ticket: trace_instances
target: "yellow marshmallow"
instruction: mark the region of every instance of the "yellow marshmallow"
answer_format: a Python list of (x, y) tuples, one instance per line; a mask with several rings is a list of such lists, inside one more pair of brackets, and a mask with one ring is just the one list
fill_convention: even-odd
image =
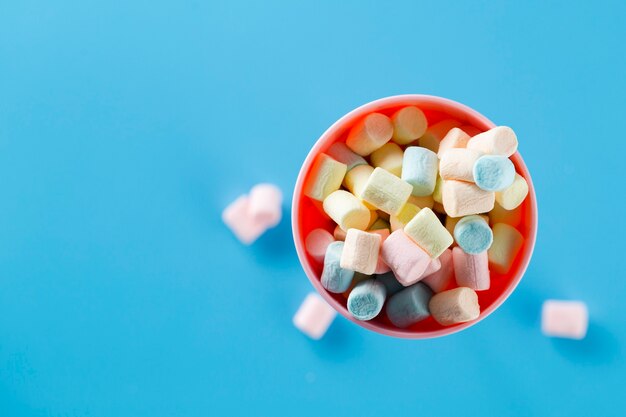
[(324, 200), (323, 205), (324, 210), (329, 217), (334, 221), (345, 231), (351, 228), (365, 230), (369, 224), (371, 215), (369, 210), (364, 206), (358, 198), (346, 191), (339, 190), (332, 193)]
[(441, 223), (436, 214), (430, 208), (424, 208), (408, 222), (403, 231), (434, 259), (439, 257), (445, 250), (453, 244), (453, 237)]
[(436, 153), (437, 153), (440, 145), (441, 141), (445, 136), (452, 128), (458, 127), (462, 124), (456, 120), (450, 119), (446, 119), (434, 124), (428, 128), (424, 135), (421, 136), (418, 140), (419, 146), (427, 148)]
[(441, 141), (439, 146), (438, 153), (438, 157), (441, 159), (444, 153), (450, 149), (457, 148), (465, 148), (470, 137), (467, 133), (458, 127), (454, 127), (447, 133)]
[(520, 206), (528, 194), (529, 190), (528, 184), (523, 177), (516, 173), (514, 181), (509, 187), (502, 191), (496, 193), (495, 197), (497, 202), (506, 210), (512, 210)]
[(516, 208), (512, 210), (506, 210), (496, 202), (493, 209), (489, 213), (490, 223), (492, 226), (497, 223), (505, 223), (511, 226), (516, 227), (521, 223), (522, 217), (522, 207), (521, 205)]
[(446, 213), (450, 216), (455, 217), (459, 217), (472, 214), (479, 214), (488, 212), (493, 209), (495, 201), (495, 193), (482, 190), (474, 184), (455, 180), (448, 180), (443, 183), (442, 192), (443, 205)]
[(489, 265), (490, 269), (500, 274), (504, 274), (508, 273), (516, 257), (523, 245), (524, 239), (521, 233), (516, 229), (508, 224), (500, 223), (496, 223), (493, 227), (493, 242), (491, 246), (488, 250)]
[(391, 118), (394, 129), (392, 140), (401, 145), (406, 145), (422, 136), (425, 132), (427, 128), (427, 120), (423, 112), (419, 108), (412, 106), (408, 106), (394, 113)]
[(395, 176), (382, 168), (375, 168), (362, 191), (362, 197), (365, 202), (369, 203), (378, 209), (392, 215), (399, 213), (411, 194), (413, 187), (408, 183)]
[(337, 161), (325, 154), (321, 153), (316, 158), (313, 164), (303, 187), (303, 194), (315, 200), (322, 201), (330, 194), (339, 189), (346, 173), (347, 167), (346, 165)]
[(373, 113), (368, 115), (352, 127), (346, 140), (346, 145), (353, 151), (359, 155), (364, 156), (371, 154), (375, 150), (379, 148), (391, 139), (393, 132), (393, 125), (389, 117), (379, 113)]
[(441, 204), (442, 204), (443, 201), (442, 196), (442, 191), (444, 180), (440, 177), (442, 176), (438, 176), (437, 179), (436, 183), (435, 188), (432, 195), (434, 202)]
[[(362, 191), (364, 188), (367, 181), (374, 170), (374, 168), (369, 165), (359, 165), (347, 172), (344, 178), (343, 183), (344, 187), (357, 197), (362, 200)], [(371, 204), (365, 203), (366, 207), (370, 209), (374, 208)]]
[(399, 229), (403, 229), (410, 220), (421, 210), (420, 207), (410, 203), (406, 203), (398, 215), (390, 216), (390, 224), (392, 232)]
[(403, 150), (396, 143), (387, 143), (375, 151), (370, 156), (370, 160), (373, 166), (382, 168), (399, 177), (400, 177), (402, 170), (403, 154), (404, 156)]

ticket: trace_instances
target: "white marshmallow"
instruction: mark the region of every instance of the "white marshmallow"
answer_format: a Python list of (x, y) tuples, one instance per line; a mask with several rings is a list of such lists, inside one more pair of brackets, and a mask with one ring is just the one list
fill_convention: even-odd
[(442, 192), (442, 198), (445, 211), (449, 216), (455, 217), (459, 217), (472, 214), (479, 214), (488, 212), (493, 209), (495, 201), (495, 193), (482, 190), (474, 184), (455, 180), (447, 180), (443, 183)]
[(340, 261), (341, 268), (347, 269), (369, 275), (374, 274), (377, 264), (381, 242), (381, 235), (376, 233), (370, 233), (355, 229), (348, 229)]
[(445, 326), (470, 321), (479, 317), (480, 313), (480, 307), (478, 303), (478, 297), (475, 291), (466, 287), (461, 287), (441, 292), (434, 295), (429, 302), (429, 309), (432, 316), (437, 322)]
[(443, 180), (456, 180), (470, 182), (474, 182), (473, 169), (476, 162), (482, 154), (479, 152), (467, 149), (459, 148), (453, 148), (443, 153), (440, 158), (439, 171), (440, 175)]

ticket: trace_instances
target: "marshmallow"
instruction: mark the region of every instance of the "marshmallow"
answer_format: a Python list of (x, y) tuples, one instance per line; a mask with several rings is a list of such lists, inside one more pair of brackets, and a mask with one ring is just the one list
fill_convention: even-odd
[(444, 289), (448, 287), (454, 276), (454, 266), (452, 256), (452, 249), (446, 249), (439, 257), (440, 267), (437, 271), (431, 274), (427, 274), (425, 273), (421, 281), (422, 282), (427, 285), (436, 293), (443, 291)]
[(439, 257), (444, 250), (453, 244), (453, 237), (441, 223), (438, 217), (431, 209), (423, 208), (418, 214), (414, 216), (404, 228), (404, 232), (414, 241), (430, 255), (433, 259)]
[(359, 199), (347, 191), (341, 190), (337, 190), (324, 199), (323, 208), (327, 215), (345, 231), (351, 228), (365, 230), (369, 224), (371, 216), (370, 211), (363, 205)]
[(386, 296), (386, 288), (384, 284), (373, 279), (368, 279), (357, 284), (350, 293), (348, 297), (347, 304), (348, 311), (357, 319), (365, 321), (370, 320), (377, 316), (382, 309)]
[(378, 214), (376, 210), (370, 210), (370, 219), (367, 226), (366, 230), (369, 230), (372, 226), (378, 219), (379, 218)]
[(370, 233), (355, 229), (349, 229), (346, 236), (345, 243), (341, 256), (340, 263), (341, 268), (347, 269), (369, 275), (375, 273), (381, 242), (380, 234)]
[(511, 185), (503, 190), (496, 192), (495, 198), (497, 203), (503, 208), (507, 210), (512, 210), (520, 206), (528, 194), (529, 188), (525, 179), (515, 172), (515, 178)]
[(439, 168), (440, 175), (443, 180), (457, 180), (469, 182), (474, 182), (473, 169), (477, 160), (481, 157), (482, 154), (473, 150), (457, 148), (453, 148), (441, 154)]
[(381, 254), (384, 261), (392, 270), (396, 278), (402, 285), (407, 286), (411, 285), (420, 280), (429, 265), (431, 260), (428, 254), (405, 234), (403, 230), (394, 231), (383, 243)]
[(504, 274), (508, 273), (516, 257), (523, 245), (524, 239), (521, 233), (511, 226), (503, 223), (496, 223), (493, 227), (493, 243), (488, 251), (489, 265), (492, 270), (500, 274)]
[(481, 130), (471, 125), (462, 125), (464, 126), (460, 126), (460, 129), (464, 131), (469, 137), (472, 137), (482, 132)]
[(274, 227), (280, 222), (282, 215), (282, 192), (278, 187), (272, 184), (265, 183), (261, 183), (252, 188), (249, 195), (249, 211), (251, 216), (257, 221), (263, 222), (269, 227)]
[(493, 242), (493, 233), (489, 226), (488, 221), (485, 221), (481, 216), (475, 215), (470, 215), (462, 218), (456, 223), (454, 230), (454, 238), (458, 245), (466, 253), (474, 255), (487, 251)]
[[(454, 236), (454, 229), (456, 225), (463, 217), (456, 217), (446, 216), (445, 222), (445, 226), (448, 231)], [(482, 215), (478, 215), (481, 219), (485, 220), (485, 222), (489, 223), (490, 221), (490, 217), (486, 215), (480, 214)], [(493, 211), (489, 213), (491, 214)]]
[(347, 299), (348, 298), (350, 293), (355, 286), (361, 282), (374, 278), (370, 275), (363, 274), (361, 273), (355, 272), (351, 283), (347, 290), (342, 293), (342, 296)]
[(406, 203), (398, 215), (390, 216), (390, 222), (391, 230), (394, 231), (399, 229), (403, 229), (410, 220), (420, 211), (419, 207), (415, 205), (410, 203)]
[(441, 267), (441, 262), (438, 257), (434, 259), (432, 259), (426, 269), (422, 275), (422, 279), (439, 271)]
[(417, 196), (425, 196), (433, 194), (437, 178), (438, 166), (438, 159), (435, 153), (423, 147), (411, 146), (405, 149), (403, 161), (401, 178), (413, 186), (411, 194)]
[(390, 228), (390, 224), (385, 220), (381, 218), (379, 213), (379, 218), (369, 227), (370, 231), (385, 229), (389, 230)]
[(327, 248), (331, 243), (335, 241), (334, 236), (324, 229), (319, 228), (311, 231), (307, 236), (305, 240), (305, 250), (315, 261), (319, 263), (323, 262), (325, 257)]
[(498, 126), (475, 136), (470, 139), (467, 144), (467, 148), (481, 152), (485, 154), (498, 155), (509, 157), (515, 153), (517, 149), (518, 143), (516, 135), (510, 127), (502, 126)]
[(432, 195), (424, 196), (415, 196), (411, 195), (408, 200), (408, 204), (409, 203), (413, 204), (421, 209), (427, 207), (432, 209), (434, 205), (435, 202)]
[(375, 168), (366, 183), (362, 193), (362, 197), (365, 202), (369, 203), (378, 209), (392, 215), (398, 214), (410, 196), (412, 188), (411, 185), (381, 168)]
[(469, 288), (464, 287), (460, 287), (450, 290), (444, 291), (434, 295), (429, 302), (429, 310), (435, 321), (444, 326), (471, 321), (479, 317), (480, 313), (480, 308), (477, 295), (475, 291)]
[(391, 118), (394, 129), (392, 140), (398, 144), (405, 145), (421, 137), (426, 131), (428, 123), (425, 115), (420, 109), (414, 106), (407, 106), (394, 113)]
[(483, 190), (474, 184), (453, 180), (448, 180), (443, 182), (442, 191), (442, 199), (445, 212), (450, 216), (455, 217), (459, 217), (472, 214), (478, 214), (488, 212), (493, 209), (495, 200), (495, 193)]
[(383, 283), (385, 285), (387, 292), (387, 296), (391, 296), (395, 294), (401, 290), (405, 288), (396, 278), (393, 272), (385, 272), (387, 273), (377, 274), (376, 276), (376, 280)]
[(222, 220), (231, 230), (240, 241), (245, 244), (251, 244), (267, 230), (269, 226), (263, 219), (258, 220), (253, 218), (250, 214), (250, 201), (248, 196), (242, 195), (224, 209), (222, 216)]
[(321, 298), (318, 294), (310, 293), (307, 296), (293, 318), (293, 325), (312, 339), (318, 340), (324, 335), (336, 316), (336, 311)]
[(478, 254), (469, 254), (465, 252), (459, 246), (452, 249), (452, 254), (454, 269), (454, 273), (457, 284), (461, 287), (467, 287), (477, 291), (480, 290), (488, 290), (490, 286), (490, 277), (488, 263), (488, 256), (486, 251)]
[[(343, 181), (343, 185), (353, 194), (357, 197), (362, 200), (362, 192), (370, 176), (375, 169), (369, 165), (360, 165), (347, 172)], [(364, 202), (364, 205), (370, 209), (374, 209), (374, 206)]]
[(408, 327), (426, 318), (430, 315), (429, 308), (429, 302), (433, 294), (432, 290), (427, 286), (421, 283), (418, 283), (402, 290), (391, 297), (388, 301), (386, 307), (386, 312), (389, 319), (395, 326), (402, 328)]
[(543, 303), (542, 312), (542, 324), (541, 322), (542, 331), (546, 336), (575, 339), (580, 340), (586, 336), (588, 325), (588, 312), (587, 307), (584, 302), (576, 301), (547, 300)]
[(338, 224), (333, 231), (333, 236), (336, 241), (344, 241), (346, 236), (346, 231), (344, 231)]
[(348, 134), (346, 141), (346, 145), (354, 152), (362, 156), (368, 155), (389, 141), (393, 134), (393, 125), (389, 117), (379, 113), (373, 113), (368, 115), (354, 125)]
[(450, 119), (446, 119), (434, 124), (428, 128), (424, 135), (419, 138), (418, 142), (419, 146), (429, 149), (434, 152), (438, 152), (439, 146), (441, 141), (450, 130), (455, 127), (459, 127), (461, 123), (455, 120)]
[(341, 142), (334, 142), (325, 153), (337, 161), (342, 163), (347, 166), (347, 171), (351, 170), (355, 167), (361, 165), (367, 165), (367, 161), (361, 156), (353, 152), (345, 143)]
[(473, 169), (473, 175), (474, 181), (479, 188), (488, 191), (502, 191), (511, 185), (515, 178), (515, 167), (508, 157), (497, 155), (485, 155), (477, 159)]
[(401, 177), (403, 158), (403, 151), (396, 143), (387, 143), (375, 151), (370, 156), (370, 160), (373, 166), (382, 168), (398, 177)]
[[(392, 269), (386, 264), (382, 258), (380, 249), (377, 258), (376, 268), (374, 272), (376, 274), (383, 274), (388, 272)], [(382, 229), (372, 230), (368, 231), (373, 234), (378, 234), (381, 238), (381, 242), (380, 247), (382, 250), (382, 245), (386, 239), (390, 236), (390, 231), (386, 228)]]
[(503, 208), (496, 202), (492, 211), (489, 212), (489, 219), (491, 226), (497, 223), (505, 223), (511, 226), (516, 227), (520, 225), (522, 218), (522, 207), (521, 205), (510, 211)]
[(343, 268), (340, 261), (345, 251), (345, 246), (344, 242), (332, 242), (327, 248), (324, 260), (324, 265), (321, 277), (321, 283), (324, 288), (333, 293), (341, 293), (348, 289), (352, 281), (354, 275), (354, 271), (349, 269)]
[(333, 159), (329, 156), (322, 153), (317, 156), (308, 175), (303, 187), (303, 194), (315, 200), (322, 201), (331, 193), (339, 189), (346, 173), (347, 167), (346, 165)]
[(436, 182), (435, 188), (432, 195), (433, 199), (434, 202), (437, 203), (442, 204), (443, 202), (442, 192), (443, 188), (444, 180), (438, 175)]
[(467, 133), (458, 127), (453, 127), (455, 128), (450, 129), (440, 142), (438, 150), (438, 157), (441, 159), (444, 153), (451, 149), (458, 148), (465, 148), (470, 137)]

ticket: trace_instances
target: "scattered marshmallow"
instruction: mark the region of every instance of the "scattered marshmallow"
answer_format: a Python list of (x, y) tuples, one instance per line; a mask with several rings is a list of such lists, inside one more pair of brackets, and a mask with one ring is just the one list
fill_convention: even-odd
[(493, 227), (493, 242), (488, 252), (489, 265), (492, 270), (500, 274), (504, 274), (508, 273), (517, 255), (521, 249), (524, 243), (524, 239), (521, 233), (516, 229), (508, 224), (500, 223), (496, 223)]
[(493, 209), (495, 201), (495, 193), (483, 190), (474, 184), (453, 180), (448, 180), (443, 183), (442, 192), (442, 198), (445, 211), (449, 216), (456, 217), (461, 217), (467, 215), (485, 213)]
[(444, 252), (446, 248), (450, 247), (454, 241), (452, 236), (442, 224), (438, 217), (431, 209), (423, 208), (418, 214), (414, 216), (404, 228), (404, 232), (414, 241), (429, 254), (431, 258), (437, 258)]
[(292, 319), (295, 327), (314, 340), (318, 340), (322, 338), (333, 321), (336, 315), (336, 311), (329, 305), (317, 293), (309, 293)]
[(436, 293), (440, 292), (446, 289), (452, 281), (454, 274), (454, 267), (452, 253), (452, 249), (446, 249), (439, 257), (440, 269), (431, 274), (425, 274), (421, 281), (422, 282), (427, 285)]
[(429, 309), (432, 316), (439, 324), (446, 326), (466, 322), (477, 319), (480, 314), (480, 307), (478, 301), (478, 297), (475, 291), (469, 288), (463, 287), (459, 287), (451, 290), (444, 291), (434, 295), (430, 300), (429, 305)]
[(542, 332), (547, 336), (574, 339), (578, 340), (583, 339), (586, 335), (588, 327), (588, 310), (585, 303), (578, 301), (547, 300), (543, 303), (542, 312)]
[(393, 125), (389, 117), (379, 113), (371, 113), (355, 124), (350, 131), (346, 140), (346, 145), (353, 151), (359, 155), (366, 156), (382, 146), (390, 140), (393, 134)]
[(402, 171), (403, 158), (404, 152), (397, 144), (389, 142), (370, 154), (370, 159), (373, 166), (382, 168), (400, 178)]
[(457, 127), (453, 127), (455, 128), (450, 129), (440, 142), (438, 150), (438, 157), (441, 159), (444, 153), (451, 149), (460, 148), (465, 148), (470, 137), (465, 131)]
[(250, 244), (257, 240), (267, 229), (267, 225), (262, 221), (256, 220), (249, 214), (249, 196), (242, 195), (229, 205), (225, 209), (222, 214), (222, 218), (224, 222), (241, 242), (245, 244)]
[(390, 235), (383, 243), (381, 254), (384, 261), (392, 270), (396, 278), (402, 285), (407, 286), (411, 285), (420, 280), (431, 262), (430, 255), (419, 246), (401, 230), (397, 230)]
[(474, 181), (479, 188), (488, 191), (501, 191), (507, 188), (513, 183), (516, 174), (514, 165), (508, 157), (497, 155), (484, 155), (477, 159), (473, 167), (473, 177)]
[(386, 311), (388, 319), (396, 326), (402, 328), (408, 327), (430, 316), (429, 307), (429, 302), (434, 293), (426, 284), (418, 283), (400, 291), (388, 299), (386, 306)]
[(518, 141), (515, 133), (510, 127), (502, 126), (498, 126), (472, 137), (467, 144), (467, 148), (481, 152), (485, 154), (498, 155), (509, 157), (516, 152), (518, 145)]
[(401, 178), (412, 186), (412, 190), (411, 194), (417, 196), (426, 196), (432, 194), (436, 185), (438, 165), (438, 159), (436, 154), (432, 151), (423, 147), (411, 146), (405, 149), (403, 160)]
[(333, 293), (342, 293), (348, 289), (352, 281), (354, 275), (354, 271), (341, 266), (341, 259), (345, 250), (345, 246), (344, 242), (332, 242), (327, 248), (324, 260), (324, 265), (321, 277), (321, 283), (324, 288)]
[(384, 284), (374, 279), (369, 279), (359, 283), (353, 288), (348, 297), (347, 304), (348, 311), (357, 319), (365, 321), (370, 320), (377, 316), (381, 311), (386, 298), (386, 288)]
[(348, 229), (345, 242), (341, 256), (340, 263), (341, 268), (347, 269), (369, 275), (375, 273), (381, 242), (381, 235), (374, 233), (370, 233), (355, 229)]
[(269, 227), (274, 227), (279, 224), (282, 216), (282, 192), (277, 186), (267, 183), (261, 183), (252, 188), (249, 195), (249, 210), (250, 214), (256, 221), (260, 221), (264, 223)]
[(520, 206), (528, 194), (529, 192), (528, 182), (521, 176), (515, 172), (515, 176), (514, 180), (510, 186), (496, 193), (495, 198), (497, 203), (506, 210), (513, 210)]
[(469, 254), (475, 255), (487, 251), (493, 242), (493, 234), (488, 222), (478, 215), (472, 215), (461, 218), (456, 224), (454, 230), (454, 239), (462, 250)]
[(359, 199), (349, 192), (342, 190), (336, 190), (323, 200), (323, 208), (327, 215), (345, 231), (351, 228), (365, 230), (369, 224), (371, 215), (369, 210), (363, 205)]
[(439, 171), (440, 175), (443, 180), (456, 180), (470, 182), (474, 182), (474, 177), (473, 170), (477, 160), (481, 157), (481, 153), (473, 150), (457, 148), (453, 148), (443, 153), (440, 158)]
[(307, 236), (305, 240), (305, 249), (310, 256), (318, 263), (322, 263), (326, 255), (326, 251), (329, 245), (335, 241), (334, 236), (326, 230), (321, 228), (318, 228), (311, 231)]
[(454, 274), (458, 285), (462, 287), (467, 287), (477, 291), (482, 290), (488, 290), (490, 287), (490, 276), (488, 264), (488, 256), (486, 251), (478, 254), (468, 254), (459, 247), (455, 247), (452, 251), (452, 255), (454, 267)]
[(337, 161), (342, 163), (347, 166), (347, 171), (351, 170), (357, 166), (362, 165), (367, 165), (367, 161), (361, 156), (353, 152), (345, 143), (341, 142), (336, 142), (330, 146), (326, 152), (328, 155)]
[(303, 187), (303, 194), (317, 201), (323, 201), (329, 195), (340, 188), (347, 169), (346, 165), (336, 160), (325, 154), (321, 153), (316, 158)]
[(369, 178), (362, 192), (362, 199), (378, 209), (392, 215), (398, 214), (408, 199), (411, 193), (412, 187), (411, 185), (381, 168), (375, 168)]
[(424, 135), (427, 129), (427, 119), (423, 112), (418, 108), (414, 106), (407, 106), (394, 113), (391, 118), (393, 125), (393, 135), (392, 140), (396, 143), (402, 145), (406, 145)]

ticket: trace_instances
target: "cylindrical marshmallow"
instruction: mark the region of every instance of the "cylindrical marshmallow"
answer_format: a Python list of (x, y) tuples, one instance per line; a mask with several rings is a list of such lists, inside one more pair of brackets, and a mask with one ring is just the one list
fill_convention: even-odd
[(493, 242), (493, 234), (488, 222), (484, 220), (481, 216), (475, 215), (462, 217), (456, 224), (454, 230), (454, 238), (460, 248), (462, 248), (464, 252), (475, 255), (487, 251)]
[(393, 272), (389, 271), (389, 272), (378, 274), (375, 277), (377, 281), (381, 282), (385, 285), (387, 292), (387, 296), (391, 296), (395, 294), (401, 290), (405, 288), (396, 278)]
[(473, 169), (475, 164), (482, 154), (473, 150), (458, 148), (452, 148), (441, 155), (439, 166), (439, 171), (440, 175), (443, 180), (457, 180), (469, 182), (474, 182)]
[(498, 155), (509, 157), (515, 153), (518, 145), (518, 141), (515, 133), (510, 127), (502, 126), (498, 126), (475, 136), (470, 139), (467, 144), (467, 148), (470, 149), (476, 150), (485, 154)]
[(366, 321), (375, 318), (381, 311), (386, 298), (386, 288), (384, 284), (374, 279), (368, 279), (357, 284), (350, 293), (347, 302), (347, 307), (352, 316), (359, 320)]
[(432, 260), (429, 255), (406, 235), (403, 230), (397, 230), (390, 235), (383, 243), (381, 255), (384, 261), (392, 270), (396, 278), (402, 285), (407, 286), (411, 285), (420, 280)]
[(475, 255), (466, 253), (459, 247), (455, 247), (452, 251), (453, 262), (454, 266), (454, 274), (458, 285), (462, 287), (467, 287), (477, 291), (480, 290), (488, 290), (490, 287), (490, 277), (487, 252), (483, 252)]
[(446, 248), (450, 247), (454, 241), (452, 236), (442, 224), (438, 217), (431, 209), (424, 208), (408, 222), (403, 231), (415, 242), (429, 254), (432, 259), (437, 258), (444, 252)]
[(493, 227), (493, 242), (488, 251), (489, 265), (492, 270), (500, 274), (504, 274), (508, 273), (517, 255), (523, 246), (524, 240), (522, 234), (513, 227), (507, 224), (501, 223), (496, 223)]
[(249, 213), (249, 208), (250, 202), (248, 196), (242, 195), (223, 210), (222, 215), (222, 220), (242, 243), (248, 245), (252, 243), (262, 235), (266, 231), (268, 227), (263, 220), (255, 220)]
[(436, 183), (438, 171), (438, 159), (436, 154), (430, 150), (422, 147), (411, 146), (405, 149), (403, 161), (401, 178), (412, 186), (412, 195), (419, 196), (425, 196), (433, 194)]
[(443, 291), (448, 287), (454, 276), (454, 267), (452, 257), (452, 249), (446, 249), (440, 256), (438, 259), (441, 265), (438, 271), (431, 274), (425, 274), (421, 281), (427, 285), (436, 293)]
[(376, 270), (381, 241), (381, 235), (376, 233), (370, 233), (355, 229), (348, 229), (339, 265), (343, 268), (369, 275), (373, 274)]
[(429, 302), (433, 294), (432, 290), (423, 283), (418, 283), (402, 290), (389, 298), (386, 307), (386, 312), (389, 319), (395, 326), (402, 328), (408, 327), (426, 318), (430, 315), (429, 308)]
[(390, 140), (393, 134), (393, 126), (389, 117), (379, 113), (372, 113), (367, 116), (355, 124), (350, 131), (346, 140), (346, 145), (356, 153), (362, 156), (367, 156)]
[(587, 332), (588, 324), (588, 312), (587, 307), (584, 302), (576, 301), (548, 300), (543, 303), (542, 312), (542, 331), (546, 336), (567, 338), (579, 340), (584, 338)]
[(317, 156), (305, 181), (303, 188), (303, 194), (315, 200), (322, 201), (330, 194), (340, 188), (347, 169), (346, 165), (338, 161), (323, 153)]
[(351, 228), (365, 230), (369, 224), (371, 215), (370, 212), (357, 197), (346, 191), (342, 190), (337, 190), (329, 195), (323, 202), (323, 208), (326, 214), (345, 231)]
[(452, 128), (458, 127), (462, 124), (455, 120), (451, 119), (446, 119), (441, 121), (434, 124), (428, 128), (424, 135), (419, 138), (418, 142), (419, 146), (429, 149), (437, 154), (439, 147), (441, 141), (445, 136)]
[(496, 193), (495, 198), (497, 203), (503, 208), (507, 210), (513, 210), (522, 204), (529, 192), (529, 188), (527, 182), (523, 177), (516, 173), (515, 174), (515, 179), (511, 185), (503, 190)]
[(403, 151), (397, 144), (389, 142), (373, 152), (370, 156), (370, 160), (373, 166), (382, 168), (398, 177), (401, 177), (403, 158)]
[(335, 241), (333, 235), (326, 230), (321, 228), (319, 228), (311, 231), (307, 236), (305, 240), (305, 250), (315, 261), (319, 263), (323, 262), (325, 257), (327, 248), (331, 243)]
[(398, 144), (405, 145), (421, 137), (426, 131), (428, 123), (425, 115), (420, 109), (414, 106), (407, 106), (394, 113), (391, 118), (394, 128), (392, 140)]
[[(446, 216), (445, 222), (445, 226), (448, 231), (454, 236), (454, 229), (456, 225), (463, 217), (456, 217)], [(482, 214), (477, 216), (479, 216), (479, 217), (489, 224), (491, 218), (487, 215)], [(493, 211), (489, 213), (491, 214)]]
[(293, 318), (293, 325), (312, 339), (318, 340), (324, 335), (336, 316), (336, 311), (321, 298), (318, 294), (310, 293), (307, 296)]
[(392, 231), (403, 229), (410, 220), (420, 211), (420, 207), (413, 204), (407, 202), (403, 207), (398, 215), (390, 216), (390, 226)]
[(497, 155), (485, 155), (477, 159), (473, 167), (473, 177), (474, 181), (479, 188), (488, 191), (502, 191), (511, 185), (515, 178), (515, 167), (508, 157)]
[(465, 148), (470, 137), (465, 131), (457, 127), (453, 127), (455, 128), (450, 129), (440, 142), (438, 150), (438, 157), (442, 158), (443, 154), (450, 149), (457, 148)]
[[(362, 200), (362, 192), (370, 176), (373, 172), (374, 168), (369, 165), (360, 165), (355, 167), (351, 170), (347, 172), (345, 176), (343, 181), (343, 185), (354, 195), (358, 198)], [(369, 209), (373, 209), (375, 207), (368, 203), (363, 202), (365, 206)]]
[(362, 199), (366, 202), (383, 211), (391, 215), (398, 214), (407, 201), (412, 192), (412, 186), (404, 181), (385, 170), (381, 168), (375, 168), (369, 177), (362, 192)]
[(346, 165), (349, 172), (351, 170), (355, 167), (361, 165), (367, 165), (367, 162), (364, 158), (350, 150), (346, 144), (342, 142), (336, 142), (330, 146), (326, 152), (330, 156), (334, 159)]
[(355, 286), (364, 281), (373, 278), (373, 276), (355, 272), (351, 283), (347, 290), (342, 293), (342, 296), (347, 299), (350, 293)]
[(474, 184), (455, 180), (448, 180), (443, 183), (442, 190), (442, 195), (443, 205), (447, 214), (452, 217), (461, 217), (467, 215), (485, 213), (493, 209), (495, 201), (495, 193), (483, 190)]
[(475, 291), (469, 288), (464, 287), (460, 287), (435, 294), (430, 300), (429, 306), (430, 313), (435, 320), (442, 325), (447, 326), (459, 323), (467, 322), (478, 318), (480, 314), (480, 307), (478, 301), (478, 297)]
[(441, 262), (440, 262), (439, 258), (432, 259), (431, 257), (431, 260), (429, 264), (424, 272), (422, 276), (422, 278), (424, 278), (440, 270), (441, 266)]
[(321, 277), (321, 283), (324, 288), (333, 293), (340, 293), (349, 288), (354, 275), (354, 271), (341, 267), (340, 260), (345, 247), (344, 242), (332, 242), (327, 248), (324, 260), (324, 265)]
[(253, 187), (250, 192), (249, 199), (250, 204), (249, 209), (250, 214), (255, 220), (265, 222), (268, 227), (274, 227), (280, 222), (282, 215), (282, 192), (277, 186), (267, 183), (262, 183)]

